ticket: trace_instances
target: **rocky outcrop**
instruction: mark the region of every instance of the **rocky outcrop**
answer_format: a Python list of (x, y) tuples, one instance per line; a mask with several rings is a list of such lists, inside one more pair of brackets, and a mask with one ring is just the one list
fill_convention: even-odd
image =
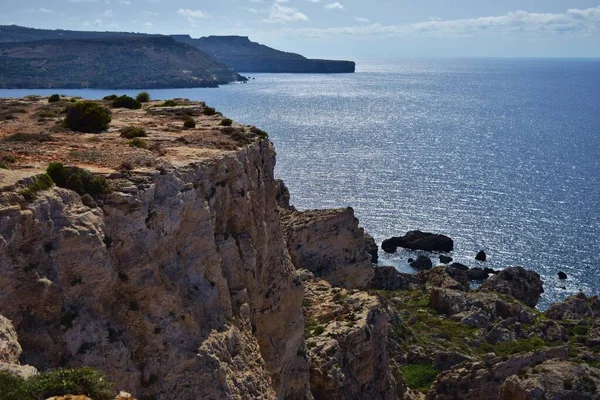
[(0, 316), (0, 373), (7, 373), (11, 375), (23, 378), (28, 378), (38, 373), (35, 367), (28, 365), (20, 365), (19, 360), (22, 353), (22, 349), (18, 341), (18, 337), (13, 325), (8, 319), (1, 315)]
[(297, 269), (305, 269), (313, 272), (316, 276), (326, 280), (334, 286), (339, 286), (347, 288), (365, 288), (373, 277), (374, 273), (370, 255), (365, 251), (365, 241), (363, 229), (359, 227), (352, 208), (344, 209), (299, 211), (291, 212), (281, 211), (281, 221), (288, 250), (294, 265)]
[(547, 317), (556, 320), (580, 320), (588, 318), (600, 318), (600, 300), (597, 296), (589, 297), (582, 293), (579, 293), (568, 298), (561, 302), (551, 304), (547, 311), (545, 313)]
[(399, 368), (389, 356), (390, 351), (388, 337), (398, 317), (394, 310), (387, 307), (378, 297), (362, 291), (349, 291), (345, 289), (333, 287), (325, 281), (316, 279), (304, 274), (304, 282), (306, 290), (305, 311), (307, 318), (307, 345), (310, 361), (310, 385), (312, 394), (315, 399), (357, 399), (362, 398), (395, 399), (402, 398), (406, 388)]
[(375, 264), (378, 262), (378, 247), (373, 237), (367, 233), (364, 234), (365, 242), (365, 251), (369, 254), (371, 255), (371, 262)]
[(527, 368), (514, 375), (510, 376), (502, 385), (498, 400), (545, 399), (595, 399), (600, 398), (600, 370), (584, 364), (558, 360), (548, 360), (532, 368)]
[(408, 290), (416, 286), (424, 284), (417, 275), (402, 273), (392, 266), (378, 266), (374, 268), (374, 275), (369, 285), (371, 289), (392, 291), (395, 290)]
[(308, 361), (303, 352), (302, 286), (287, 255), (275, 202), (274, 151), (269, 141), (257, 141), (236, 151), (215, 153), (210, 157), (179, 159), (168, 170), (113, 174), (110, 179), (113, 189), (99, 209), (85, 206), (77, 193), (56, 187), (39, 193), (34, 201), (26, 204), (9, 186), (0, 195), (0, 312), (13, 321), (24, 350), (21, 360), (44, 369), (88, 365), (105, 372), (120, 387), (138, 396), (177, 399), (202, 398), (304, 398), (308, 392)]
[(427, 394), (427, 399), (435, 400), (468, 399), (497, 399), (500, 395), (505, 380), (525, 369), (537, 366), (548, 360), (566, 360), (568, 356), (567, 348), (561, 347), (513, 356), (504, 361), (500, 358), (492, 355), (484, 361), (460, 365), (439, 375), (432, 388)]
[(483, 262), (484, 261), (486, 261), (487, 257), (485, 251), (481, 250), (476, 254), (475, 259), (475, 260)]
[(491, 277), (481, 286), (481, 290), (485, 292), (493, 291), (504, 294), (509, 295), (531, 307), (535, 307), (541, 295), (544, 291), (540, 275), (535, 272), (527, 270), (522, 267), (508, 267), (497, 274)]
[(449, 267), (438, 266), (428, 271), (418, 273), (418, 275), (427, 288), (447, 288), (466, 292), (470, 290), (470, 282), (466, 272)]
[(393, 237), (382, 242), (381, 246), (383, 251), (390, 253), (396, 252), (397, 248), (400, 247), (412, 250), (437, 251), (448, 252), (452, 251), (454, 246), (453, 241), (450, 237), (439, 234), (428, 233), (416, 230), (407, 232), (403, 237)]

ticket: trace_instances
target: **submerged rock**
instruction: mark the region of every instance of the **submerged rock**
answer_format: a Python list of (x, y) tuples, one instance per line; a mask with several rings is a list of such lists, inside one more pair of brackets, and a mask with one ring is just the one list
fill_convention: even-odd
[(453, 261), (453, 258), (449, 256), (444, 255), (440, 255), (439, 258), (440, 262), (444, 264), (447, 264)]
[(419, 255), (416, 260), (410, 263), (410, 267), (420, 270), (426, 270), (431, 269), (433, 265), (431, 260), (428, 256)]
[(390, 253), (396, 252), (398, 247), (414, 250), (435, 251), (449, 252), (453, 250), (454, 243), (450, 237), (444, 235), (424, 232), (416, 230), (407, 232), (403, 237), (393, 237), (382, 242), (381, 246), (383, 251)]

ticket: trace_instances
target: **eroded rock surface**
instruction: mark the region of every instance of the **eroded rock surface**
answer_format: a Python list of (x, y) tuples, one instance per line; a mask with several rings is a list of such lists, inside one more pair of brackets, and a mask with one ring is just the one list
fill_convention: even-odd
[(509, 295), (531, 307), (535, 307), (541, 295), (544, 291), (540, 275), (533, 271), (527, 270), (522, 267), (509, 267), (501, 271), (497, 274), (487, 279), (481, 287), (481, 291), (492, 291)]
[(327, 210), (289, 211), (281, 210), (281, 219), (288, 250), (293, 262), (297, 269), (306, 269), (335, 286), (339, 286), (347, 288), (365, 288), (371, 280), (374, 274), (371, 257), (365, 250), (364, 230), (358, 226), (358, 220), (355, 216), (352, 208)]

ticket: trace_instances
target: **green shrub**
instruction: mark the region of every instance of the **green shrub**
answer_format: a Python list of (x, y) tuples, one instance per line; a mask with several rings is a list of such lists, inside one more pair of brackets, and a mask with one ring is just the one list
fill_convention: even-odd
[(48, 99), (48, 103), (52, 103), (60, 101), (61, 98), (59, 94), (52, 94)]
[(126, 143), (131, 147), (141, 148), (146, 149), (148, 148), (148, 143), (142, 139), (136, 138), (135, 138), (131, 140)]
[(219, 125), (224, 126), (231, 126), (233, 121), (232, 120), (228, 118), (223, 118), (225, 119), (222, 119)]
[(177, 103), (173, 100), (167, 100), (161, 105), (159, 106), (164, 107), (173, 107), (177, 105)]
[(34, 177), (34, 181), (28, 185), (26, 189), (20, 191), (19, 194), (24, 197), (26, 201), (33, 201), (35, 198), (37, 193), (41, 191), (46, 190), (52, 187), (54, 183), (50, 176), (45, 173)]
[(321, 334), (325, 332), (325, 327), (322, 325), (318, 325), (312, 332), (314, 336), (322, 335)]
[(186, 118), (183, 125), (184, 127), (189, 129), (194, 128), (195, 128), (196, 124), (195, 120), (192, 118)]
[(123, 95), (114, 100), (113, 99), (112, 107), (115, 108), (140, 109), (142, 107), (141, 103), (137, 100), (129, 96), (125, 95)]
[(127, 139), (131, 139), (139, 137), (145, 137), (147, 136), (146, 131), (142, 128), (130, 126), (131, 127), (126, 127), (121, 129), (120, 132), (120, 136)]
[(115, 94), (113, 94), (103, 97), (103, 100), (108, 101), (113, 101), (117, 99), (119, 97)]
[(69, 106), (67, 110), (67, 114), (64, 121), (65, 126), (75, 131), (91, 133), (97, 133), (106, 130), (111, 120), (111, 116), (110, 111), (98, 104), (92, 101), (84, 101), (80, 102), (77, 102)]
[(0, 373), (0, 400), (29, 400), (34, 398), (28, 393), (26, 383), (24, 379), (12, 376), (7, 373)]
[(60, 163), (51, 163), (47, 169), (47, 173), (52, 179), (57, 186), (75, 191), (76, 192), (81, 195), (88, 194), (92, 196), (101, 195), (109, 191), (107, 180), (101, 175), (95, 175), (86, 170), (76, 167), (66, 167)]
[(203, 114), (208, 116), (215, 115), (216, 113), (216, 109), (212, 107), (205, 107), (203, 110)]
[(409, 364), (401, 367), (406, 383), (409, 388), (425, 392), (431, 387), (431, 385), (435, 380), (438, 374), (437, 370), (432, 365), (414, 364)]
[(257, 135), (259, 138), (264, 139), (268, 138), (268, 133), (254, 126), (253, 126), (248, 130), (253, 133)]
[(66, 395), (70, 394), (77, 395), (85, 395), (96, 400), (110, 400), (114, 398), (115, 394), (114, 385), (106, 380), (105, 376), (99, 372), (89, 367), (84, 368), (57, 370), (34, 376), (28, 380), (26, 386), (35, 399), (45, 399), (49, 397)]
[(140, 102), (141, 103), (146, 103), (150, 101), (150, 95), (148, 92), (144, 91), (142, 92), (141, 92), (136, 96), (136, 100)]

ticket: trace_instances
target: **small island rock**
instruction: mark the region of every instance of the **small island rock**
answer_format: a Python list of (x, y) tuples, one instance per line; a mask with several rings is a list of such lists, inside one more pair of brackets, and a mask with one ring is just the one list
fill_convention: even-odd
[(395, 253), (398, 247), (414, 250), (433, 251), (449, 252), (453, 250), (453, 240), (449, 237), (444, 235), (424, 232), (416, 230), (407, 232), (403, 237), (393, 237), (382, 242), (381, 246), (384, 251), (388, 253)]
[(561, 271), (559, 271), (558, 274), (558, 278), (561, 280), (566, 280), (567, 278), (567, 274), (565, 272)]
[(485, 252), (482, 250), (481, 250), (476, 254), (475, 259), (478, 261), (486, 261), (487, 256)]
[(423, 270), (428, 270), (432, 268), (433, 266), (431, 259), (427, 256), (419, 255), (416, 260), (411, 263), (410, 262), (410, 266), (416, 269)]
[(447, 264), (453, 261), (453, 258), (445, 255), (440, 255), (439, 258), (440, 262), (444, 264)]

